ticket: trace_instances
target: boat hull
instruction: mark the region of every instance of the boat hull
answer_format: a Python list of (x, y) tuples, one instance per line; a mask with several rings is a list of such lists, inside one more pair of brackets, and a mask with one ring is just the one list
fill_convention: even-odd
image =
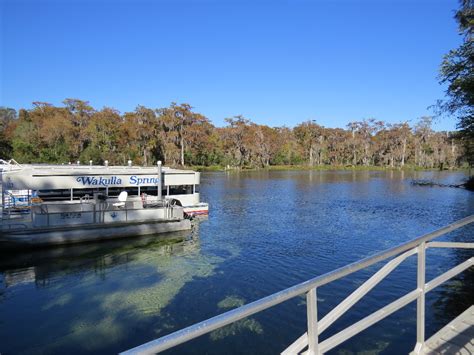
[(195, 205), (189, 206), (184, 206), (183, 209), (184, 213), (188, 215), (189, 216), (204, 216), (209, 214), (209, 207), (208, 203), (200, 203)]
[(42, 246), (71, 244), (137, 236), (156, 234), (187, 230), (191, 229), (191, 221), (187, 219), (180, 219), (178, 220), (150, 221), (138, 222), (112, 223), (97, 225), (80, 225), (56, 228), (35, 228), (12, 231), (2, 231), (0, 235), (0, 248), (14, 248)]

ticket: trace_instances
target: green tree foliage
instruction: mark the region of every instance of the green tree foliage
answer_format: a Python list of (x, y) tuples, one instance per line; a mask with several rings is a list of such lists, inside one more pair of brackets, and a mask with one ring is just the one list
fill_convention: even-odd
[(12, 138), (13, 154), (14, 158), (19, 161), (54, 163), (60, 161), (68, 161), (73, 154), (72, 149), (74, 149), (73, 128), (73, 123), (68, 116), (68, 109), (55, 107), (47, 103), (39, 102), (35, 102), (33, 110), (20, 110), (19, 118)]
[(252, 145), (251, 128), (252, 122), (240, 115), (225, 119), (229, 126), (221, 132), (225, 142), (224, 150), (226, 154), (229, 158), (228, 162), (232, 165), (243, 166), (251, 164), (251, 149)]
[(474, 61), (474, 40), (473, 36), (474, 26), (474, 0), (462, 0), (461, 5), (455, 16), (459, 26), (459, 31), (463, 38), (463, 42), (459, 48), (451, 50), (444, 58), (441, 67), (440, 75), (441, 83), (448, 85), (446, 92), (448, 99), (440, 103), (441, 110), (454, 115), (458, 118), (458, 126), (461, 130), (461, 137), (464, 142), (466, 157), (471, 166), (474, 165)]
[(83, 137), (83, 150), (80, 154), (80, 160), (85, 161), (91, 160), (97, 163), (102, 163), (106, 160), (113, 164), (125, 164), (123, 157), (118, 154), (118, 148), (121, 142), (120, 138), (122, 119), (118, 111), (106, 107), (99, 111), (93, 113), (83, 127), (81, 136)]
[(179, 162), (180, 166), (185, 166), (185, 155), (192, 159), (197, 159), (198, 154), (195, 150), (196, 146), (202, 145), (201, 139), (205, 139), (205, 136), (209, 134), (210, 123), (206, 117), (198, 113), (192, 111), (192, 106), (186, 103), (180, 104), (172, 103), (170, 107), (161, 109), (157, 111), (160, 116), (163, 130), (166, 134), (162, 135), (163, 141), (165, 145), (165, 150), (169, 153), (165, 160), (172, 160), (174, 166)]
[(67, 113), (69, 117), (69, 121), (72, 126), (72, 128), (69, 133), (72, 140), (72, 146), (70, 147), (72, 155), (79, 157), (82, 152), (85, 148), (88, 139), (86, 127), (95, 111), (89, 104), (88, 102), (77, 99), (68, 98), (63, 101)]
[(204, 166), (215, 165), (239, 167), (266, 167), (270, 165), (292, 165), (369, 166), (373, 165), (397, 168), (408, 164), (425, 168), (452, 168), (458, 166), (463, 152), (457, 135), (447, 132), (435, 132), (431, 127), (432, 117), (422, 117), (412, 128), (406, 123), (388, 124), (372, 119), (351, 122), (346, 129), (324, 127), (313, 121), (305, 121), (294, 128), (259, 125), (240, 115), (226, 119), (226, 127), (216, 127), (204, 116), (194, 111), (190, 105), (173, 103), (168, 107), (155, 109), (139, 106), (133, 111), (122, 114), (113, 108), (94, 109), (88, 102), (76, 99), (65, 99), (63, 107), (56, 107), (47, 103), (35, 102), (31, 109), (20, 109), (18, 115), (12, 109), (0, 108), (0, 151), (4, 159), (13, 157), (20, 162), (64, 163), (80, 161), (87, 163), (91, 160), (97, 164), (107, 160), (110, 164), (125, 165), (129, 159), (140, 165), (153, 165), (159, 160), (170, 166), (197, 165)]
[(11, 132), (14, 123), (17, 116), (16, 110), (9, 108), (4, 107), (0, 107), (0, 158), (7, 158), (11, 156), (13, 151), (12, 150), (11, 142), (9, 138), (11, 136)]
[(299, 144), (305, 149), (309, 165), (313, 166), (315, 162), (314, 156), (316, 156), (317, 165), (322, 165), (322, 153), (324, 138), (323, 131), (323, 127), (317, 124), (313, 121), (308, 121), (300, 124), (295, 127), (294, 132), (296, 138)]
[(159, 159), (162, 149), (161, 145), (162, 143), (159, 135), (160, 127), (160, 123), (155, 111), (143, 106), (138, 106), (133, 112), (125, 113), (122, 128), (123, 137), (122, 146), (126, 148), (126, 152), (120, 152), (121, 159), (122, 163), (130, 159), (136, 163), (144, 165), (154, 164)]

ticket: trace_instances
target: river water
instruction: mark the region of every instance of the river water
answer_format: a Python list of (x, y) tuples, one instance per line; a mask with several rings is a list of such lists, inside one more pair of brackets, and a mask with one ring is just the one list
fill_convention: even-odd
[[(122, 351), (324, 273), (372, 254), (394, 246), (474, 213), (474, 193), (462, 189), (414, 186), (410, 182), (412, 178), (433, 180), (446, 183), (459, 183), (466, 177), (463, 172), (265, 171), (236, 173), (206, 173), (202, 174), (201, 199), (210, 203), (210, 217), (196, 225), (191, 232), (10, 254), (0, 253), (0, 354), (110, 354)], [(167, 353), (185, 354), (277, 354), (306, 331), (305, 297), (299, 297), (259, 314), (180, 346)], [(416, 301), (333, 350), (332, 354), (403, 354), (413, 350), (416, 331)], [(416, 282), (416, 257), (412, 256), (320, 337), (324, 339), (415, 288)], [(468, 271), (428, 294), (426, 311), (428, 337), (471, 304), (474, 287), (473, 272)], [(318, 292), (319, 317), (325, 314), (381, 266), (377, 265), (321, 288)], [(471, 251), (429, 249), (427, 255), (427, 280), (471, 256)], [(456, 241), (472, 240), (474, 226), (468, 226), (441, 239)]]

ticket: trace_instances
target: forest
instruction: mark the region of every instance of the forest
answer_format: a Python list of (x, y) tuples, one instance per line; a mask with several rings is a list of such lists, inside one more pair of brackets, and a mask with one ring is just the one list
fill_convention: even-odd
[(159, 160), (169, 166), (213, 166), (243, 168), (263, 168), (271, 166), (327, 166), (336, 167), (373, 166), (393, 168), (409, 167), (450, 169), (463, 166), (463, 147), (455, 132), (435, 132), (432, 128), (432, 117), (421, 117), (412, 127), (406, 122), (391, 124), (372, 119), (351, 122), (344, 128), (326, 128), (313, 121), (302, 122), (294, 127), (273, 127), (257, 124), (240, 115), (225, 119), (226, 127), (216, 127), (203, 115), (194, 111), (190, 105), (173, 103), (168, 107), (155, 109), (139, 106), (132, 112), (121, 113), (113, 108), (107, 107), (97, 110), (90, 106), (88, 102), (76, 99), (65, 99), (60, 107), (42, 102), (34, 102), (32, 108), (16, 110), (0, 106), (0, 156), (4, 159), (13, 158), (21, 163), (51, 163), (66, 164), (72, 162), (103, 164), (106, 160), (112, 165), (125, 165), (129, 159), (138, 165), (153, 165)]

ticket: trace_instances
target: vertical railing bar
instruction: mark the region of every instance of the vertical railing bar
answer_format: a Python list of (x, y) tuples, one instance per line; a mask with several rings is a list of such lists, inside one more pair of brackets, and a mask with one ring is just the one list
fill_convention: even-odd
[(422, 242), (418, 248), (417, 280), (417, 287), (421, 292), (417, 299), (417, 339), (416, 345), (414, 351), (416, 354), (420, 354), (425, 340), (425, 290), (426, 286), (425, 282), (426, 276), (426, 242)]
[(316, 287), (307, 292), (306, 296), (307, 300), (307, 315), (308, 337), (308, 355), (319, 355), (318, 330), (317, 307), (317, 296)]

